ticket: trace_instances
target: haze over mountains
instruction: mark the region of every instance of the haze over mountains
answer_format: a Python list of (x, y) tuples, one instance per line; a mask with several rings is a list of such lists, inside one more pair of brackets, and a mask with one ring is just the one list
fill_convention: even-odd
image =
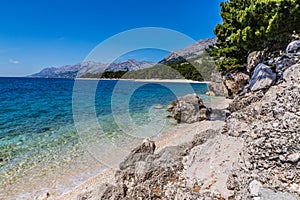
[(73, 65), (68, 65), (56, 68), (57, 67), (46, 68), (37, 73), (31, 75), (28, 77), (43, 78), (67, 78), (74, 79), (72, 78), (80, 77), (86, 74), (95, 74), (102, 73), (106, 71), (114, 72), (119, 71), (131, 71), (149, 68), (156, 64), (153, 62), (142, 61), (138, 61), (133, 59), (129, 59), (121, 62), (116, 62), (109, 64), (93, 62), (92, 61), (84, 62)]
[[(28, 76), (28, 77), (43, 78), (66, 78), (73, 79), (77, 77), (81, 77), (90, 74), (100, 74), (104, 72), (117, 72), (121, 71), (125, 72), (132, 71), (139, 71), (147, 69), (154, 67), (157, 67), (157, 63), (146, 61), (138, 61), (134, 59), (131, 59), (119, 62), (114, 62), (109, 64), (105, 63), (99, 63), (91, 61), (84, 62), (73, 65), (68, 65), (60, 67), (54, 67), (46, 68), (37, 73)], [(167, 65), (179, 62), (183, 60), (186, 62), (186, 60), (201, 63), (201, 56), (209, 46), (215, 43), (216, 39), (212, 38), (213, 39), (207, 39), (201, 40), (194, 44), (183, 49), (172, 52), (165, 58), (158, 63), (160, 64)]]

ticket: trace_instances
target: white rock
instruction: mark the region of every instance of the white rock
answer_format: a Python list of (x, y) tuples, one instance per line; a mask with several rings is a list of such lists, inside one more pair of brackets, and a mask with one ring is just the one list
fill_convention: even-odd
[(273, 127), (275, 128), (279, 126), (279, 123), (275, 122), (274, 124), (273, 122)]
[(291, 185), (289, 189), (294, 192), (297, 192), (300, 188), (298, 184), (294, 183), (292, 184)]
[(294, 53), (299, 52), (300, 48), (300, 41), (298, 40), (291, 42), (286, 49), (286, 52), (289, 53)]
[(293, 162), (294, 163), (299, 161), (300, 159), (300, 153), (296, 152), (298, 153), (294, 153), (287, 156), (287, 161), (289, 162)]
[(254, 71), (254, 72), (249, 82), (250, 89), (251, 91), (255, 91), (263, 89), (268, 88), (273, 85), (274, 82), (276, 78), (276, 75), (269, 66), (268, 66), (261, 63), (259, 64), (258, 64)]
[(262, 186), (262, 185), (259, 181), (255, 180), (253, 180), (249, 185), (249, 187), (251, 195), (256, 196), (260, 195), (259, 194), (260, 189)]

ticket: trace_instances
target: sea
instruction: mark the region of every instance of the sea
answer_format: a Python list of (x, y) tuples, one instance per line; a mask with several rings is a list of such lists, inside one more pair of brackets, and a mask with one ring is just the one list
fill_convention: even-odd
[(64, 193), (95, 175), (110, 167), (115, 167), (128, 152), (133, 145), (145, 138), (152, 138), (177, 125), (175, 121), (167, 117), (170, 113), (166, 111), (167, 106), (178, 97), (191, 93), (199, 94), (205, 101), (209, 98), (204, 95), (208, 90), (206, 83), (191, 83), (139, 82), (127, 80), (80, 80), (41, 78), (0, 78), (0, 199), (33, 199), (47, 192), (54, 196)]

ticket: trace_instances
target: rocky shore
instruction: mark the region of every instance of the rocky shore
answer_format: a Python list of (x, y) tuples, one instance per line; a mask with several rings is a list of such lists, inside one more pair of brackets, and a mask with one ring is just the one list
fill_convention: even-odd
[[(202, 100), (194, 95), (183, 97), (173, 102), (169, 109), (178, 122), (188, 123), (175, 142), (169, 141), (169, 145), (157, 149), (157, 142), (146, 140), (132, 151), (124, 160), (114, 174), (112, 180), (93, 187), (88, 187), (75, 195), (77, 200), (115, 199), (179, 199), (248, 199), (263, 200), (300, 199), (300, 63), (299, 59), (300, 51), (300, 41), (293, 41), (286, 50), (267, 57), (261, 51), (250, 54), (248, 61), (248, 70), (232, 72), (222, 77), (225, 89), (229, 98), (233, 99), (227, 108), (220, 109), (212, 108), (204, 105)], [(211, 125), (205, 129), (197, 129), (197, 127), (205, 125), (201, 120), (207, 120), (211, 123), (218, 121), (220, 126)], [(212, 118), (213, 114), (220, 118)]]

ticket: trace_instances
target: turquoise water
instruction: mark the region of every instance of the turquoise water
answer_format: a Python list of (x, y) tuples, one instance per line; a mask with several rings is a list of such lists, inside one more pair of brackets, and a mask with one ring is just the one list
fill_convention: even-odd
[[(101, 150), (101, 138), (105, 137), (114, 142), (126, 137), (138, 137), (149, 136), (144, 132), (151, 132), (149, 127), (143, 128), (144, 124), (150, 124), (154, 128), (156, 124), (158, 129), (153, 128), (157, 133), (174, 123), (164, 117), (169, 114), (163, 109), (154, 109), (157, 104), (165, 107), (177, 97), (193, 92), (203, 96), (207, 90), (206, 84), (163, 83), (165, 84), (125, 81), (99, 81), (98, 86), (96, 81), (78, 81), (63, 79), (2, 78), (0, 80), (0, 178), (0, 187), (17, 184), (22, 184), (22, 179), (30, 170), (43, 176), (42, 170), (46, 173), (50, 166), (55, 164), (63, 166), (64, 162), (69, 164), (75, 158), (80, 158), (87, 142), (95, 142)], [(136, 131), (141, 129), (144, 135), (140, 135)], [(0, 189), (0, 199), (6, 196), (2, 194)], [(82, 134), (76, 130), (85, 130)], [(95, 119), (99, 123), (95, 125)]]

